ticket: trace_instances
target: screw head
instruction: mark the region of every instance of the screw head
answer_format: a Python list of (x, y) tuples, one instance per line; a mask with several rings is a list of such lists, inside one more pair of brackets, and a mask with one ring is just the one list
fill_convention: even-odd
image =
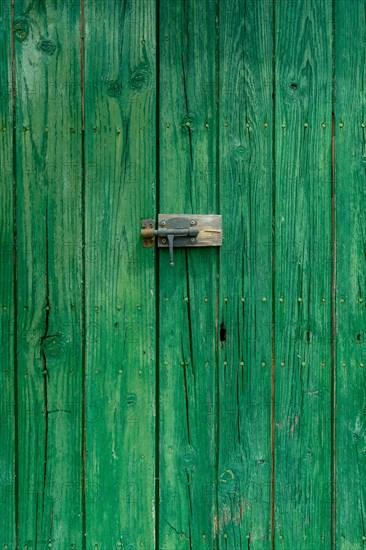
[(162, 239), (161, 240), (162, 244), (166, 244), (167, 240), (164, 238)]
[(165, 226), (166, 224), (166, 220), (165, 222), (164, 220), (160, 222), (160, 226)]
[(189, 239), (191, 240), (191, 243), (195, 243), (196, 241), (196, 239), (194, 238)]
[(190, 226), (191, 224), (192, 226), (197, 224), (197, 223), (195, 220), (191, 220), (190, 222)]

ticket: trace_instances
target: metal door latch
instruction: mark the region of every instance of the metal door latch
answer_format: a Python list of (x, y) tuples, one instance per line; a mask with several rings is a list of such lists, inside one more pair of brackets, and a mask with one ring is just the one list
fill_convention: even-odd
[(222, 219), (220, 215), (189, 215), (159, 214), (158, 219), (158, 229), (155, 229), (155, 220), (150, 218), (142, 220), (142, 225), (141, 236), (143, 239), (143, 247), (150, 248), (154, 246), (156, 236), (158, 240), (158, 247), (169, 247), (170, 266), (174, 266), (174, 248), (185, 247), (221, 246), (222, 242)]

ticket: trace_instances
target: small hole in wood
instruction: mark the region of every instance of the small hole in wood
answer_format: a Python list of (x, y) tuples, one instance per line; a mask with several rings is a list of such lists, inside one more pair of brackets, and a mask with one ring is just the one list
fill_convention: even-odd
[(220, 329), (220, 342), (222, 343), (226, 341), (226, 329), (223, 322), (222, 324), (221, 322)]

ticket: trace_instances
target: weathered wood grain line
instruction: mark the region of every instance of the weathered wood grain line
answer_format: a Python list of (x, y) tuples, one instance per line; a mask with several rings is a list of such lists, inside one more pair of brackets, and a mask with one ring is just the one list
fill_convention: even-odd
[(331, 148), (332, 104), (332, 1), (307, 0), (301, 3), (285, 0), (276, 1), (275, 22), (275, 79), (276, 125), (275, 142), (276, 164), (275, 241), (276, 245), (275, 272), (275, 492), (274, 543), (280, 548), (312, 548), (330, 547), (331, 457), (331, 406), (330, 385), (332, 368), (330, 352), (331, 254)]
[(12, 58), (12, 12), (10, 3), (2, 7), (0, 25), (1, 35), (3, 39), (0, 51), (0, 160), (1, 164), (0, 181), (0, 293), (0, 385), (1, 389), (0, 412), (0, 441), (4, 443), (0, 447), (0, 515), (1, 519), (0, 536), (0, 546), (15, 547), (16, 501), (16, 405), (15, 395), (17, 378), (15, 367), (16, 351), (14, 347), (14, 324), (16, 313), (14, 272), (13, 259), (13, 251), (16, 244), (14, 232), (14, 207), (15, 201), (13, 183), (13, 161), (14, 157), (13, 140), (13, 100), (12, 71), (13, 67)]
[(334, 450), (336, 462), (336, 511), (335, 542), (340, 549), (363, 548), (366, 538), (365, 514), (366, 500), (366, 456), (365, 452), (366, 430), (366, 394), (365, 390), (366, 346), (366, 266), (365, 247), (366, 239), (365, 226), (366, 192), (365, 170), (366, 150), (365, 140), (366, 110), (365, 81), (366, 74), (365, 59), (366, 24), (364, 2), (355, 0), (351, 4), (344, 0), (336, 0), (335, 5), (336, 100), (335, 107), (335, 153), (336, 241), (336, 354), (335, 372), (336, 384), (336, 446)]
[(17, 305), (18, 419), (19, 547), (45, 548), (49, 544), (58, 550), (81, 545), (81, 297), (81, 203), (80, 50), (79, 3), (32, 2), (25, 0), (14, 0), (15, 20), (16, 133), (17, 253)]
[[(160, 458), (159, 549), (164, 550), (187, 548), (215, 548), (217, 543), (216, 476), (217, 461), (216, 417), (216, 351), (218, 330), (216, 317), (218, 248), (174, 250), (175, 267), (170, 269), (167, 250), (159, 249), (159, 346), (160, 368), (159, 373), (160, 399), (159, 446)], [(159, 63), (160, 85), (160, 196), (159, 213), (218, 214), (216, 166), (216, 74), (215, 55), (216, 45), (215, 2), (190, 2), (161, 0), (160, 5), (160, 59)]]
[(155, 277), (154, 273), (155, 261), (153, 250), (143, 250), (139, 233), (141, 219), (154, 216), (156, 187), (155, 158), (156, 132), (155, 125), (155, 3), (151, 0), (100, 2), (85, 0), (85, 138), (86, 350), (86, 533), (88, 548), (153, 548), (155, 537), (155, 426)]
[(272, 469), (271, 436), (272, 282), (272, 144), (273, 140), (272, 73), (272, 9), (271, 2), (239, 2), (229, 0), (220, 2), (219, 23), (219, 128), (220, 212), (223, 216), (224, 241), (220, 256), (220, 291), (219, 312), (220, 334), (219, 365), (219, 419), (218, 514), (219, 548), (228, 549), (256, 548), (261, 549), (271, 548), (271, 477)]

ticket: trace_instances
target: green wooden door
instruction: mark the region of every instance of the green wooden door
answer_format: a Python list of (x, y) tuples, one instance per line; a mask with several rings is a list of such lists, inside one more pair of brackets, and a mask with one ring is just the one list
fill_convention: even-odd
[[(0, 4), (1, 47), (0, 52), (0, 191), (1, 297), (0, 548), (7, 550), (120, 550), (359, 549), (365, 546), (366, 448), (366, 369), (365, 136), (365, 4), (361, 0), (4, 0)], [(144, 250), (140, 236), (141, 219), (160, 214), (222, 214), (224, 238), (222, 247), (175, 250), (175, 266), (170, 269), (167, 250)]]

